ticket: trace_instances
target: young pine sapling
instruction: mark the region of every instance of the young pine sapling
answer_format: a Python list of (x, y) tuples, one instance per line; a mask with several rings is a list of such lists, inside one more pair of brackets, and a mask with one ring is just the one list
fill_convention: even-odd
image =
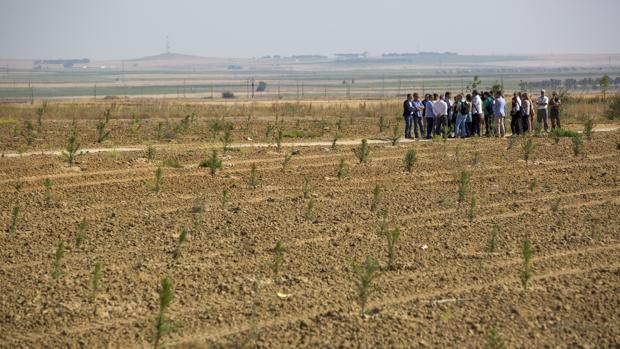
[(253, 163), (251, 166), (249, 182), (250, 186), (254, 189), (260, 185), (260, 179), (258, 174), (257, 171), (256, 165)]
[(273, 272), (276, 277), (280, 272), (282, 268), (282, 266), (284, 262), (284, 254), (285, 250), (281, 242), (279, 241), (278, 241), (275, 246), (273, 250), (274, 255), (273, 258), (271, 265), (271, 269)]
[(460, 173), (459, 181), (458, 196), (458, 202), (460, 203), (464, 201), (469, 192), (470, 184), (470, 173), (467, 171), (463, 169)]
[(161, 287), (159, 291), (159, 311), (156, 317), (155, 332), (153, 337), (154, 341), (154, 349), (158, 349), (161, 341), (162, 337), (168, 333), (172, 331), (172, 325), (165, 315), (166, 310), (168, 309), (172, 301), (173, 296), (172, 283), (170, 279), (166, 277), (161, 280)]
[(110, 130), (106, 130), (106, 128), (110, 120), (111, 110), (107, 108), (104, 112), (104, 119), (99, 121), (96, 126), (97, 139), (96, 140), (97, 143), (101, 143), (105, 141), (110, 135)]
[(345, 163), (344, 159), (340, 159), (338, 166), (337, 177), (337, 178), (341, 179), (344, 177), (345, 171)]
[(19, 215), (21, 210), (19, 205), (15, 205), (12, 210), (11, 213), (11, 222), (9, 227), (8, 232), (12, 234), (16, 232), (17, 230), (18, 221)]
[(368, 143), (366, 139), (362, 139), (361, 143), (359, 147), (355, 149), (355, 154), (358, 159), (360, 164), (365, 163), (363, 164), (368, 164), (369, 148)]
[(52, 186), (50, 178), (45, 178), (43, 182), (44, 188), (44, 200), (46, 204), (50, 204), (49, 203), (51, 200), (51, 192)]
[(399, 140), (400, 139), (399, 128), (399, 124), (395, 122), (392, 128), (392, 134), (390, 138), (391, 144), (393, 146), (395, 146)]
[(521, 280), (523, 287), (527, 290), (529, 280), (531, 279), (532, 275), (531, 263), (531, 259), (534, 253), (529, 240), (524, 240), (522, 247), (523, 269), (521, 272)]
[(584, 128), (583, 133), (587, 140), (591, 140), (592, 139), (593, 127), (593, 120), (591, 119), (587, 119), (584, 123)]
[(86, 231), (88, 227), (88, 221), (84, 218), (83, 218), (78, 225), (78, 230), (75, 236), (75, 245), (78, 250), (84, 241), (85, 241), (86, 237)]
[(52, 277), (55, 279), (57, 279), (63, 275), (63, 260), (65, 251), (64, 246), (64, 244), (61, 240), (57, 245), (53, 266)]
[(217, 170), (222, 168), (222, 161), (218, 159), (217, 152), (214, 148), (213, 150), (210, 158), (202, 161), (199, 166), (205, 168), (209, 168), (211, 176), (215, 176), (217, 172)]
[(394, 270), (394, 265), (396, 257), (396, 246), (399, 240), (400, 236), (400, 232), (399, 228), (395, 228), (392, 230), (386, 230), (385, 235), (387, 239), (387, 245), (388, 259), (387, 270)]
[(380, 203), (382, 194), (382, 190), (380, 186), (376, 184), (373, 190), (373, 195), (370, 208), (372, 212), (376, 211)]
[(409, 172), (411, 172), (416, 161), (417, 155), (415, 148), (410, 148), (405, 155), (404, 159), (404, 163), (405, 169)]
[(304, 216), (307, 221), (314, 222), (316, 221), (316, 215), (314, 212), (315, 201), (312, 197), (308, 202)]
[(69, 137), (65, 151), (62, 152), (62, 155), (67, 162), (69, 166), (73, 166), (75, 162), (75, 158), (79, 149), (80, 145), (77, 140), (77, 137), (75, 133), (72, 133)]
[(101, 289), (101, 280), (103, 276), (102, 268), (101, 264), (97, 262), (95, 265), (94, 270), (91, 276), (89, 283), (89, 292), (88, 296), (89, 300), (94, 306), (94, 313), (97, 314), (97, 297)]
[(292, 158), (292, 154), (290, 153), (286, 153), (284, 159), (282, 163), (282, 172), (286, 172), (288, 166)]
[(177, 259), (182, 256), (181, 255), (181, 249), (183, 245), (187, 242), (188, 236), (188, 231), (185, 229), (183, 229), (180, 234), (178, 238), (177, 244), (174, 251), (173, 252), (173, 259)]
[(361, 310), (361, 315), (365, 314), (367, 302), (370, 296), (375, 290), (374, 282), (380, 275), (380, 265), (375, 258), (368, 256), (362, 264), (354, 264), (352, 268), (355, 278), (357, 290), (356, 300)]

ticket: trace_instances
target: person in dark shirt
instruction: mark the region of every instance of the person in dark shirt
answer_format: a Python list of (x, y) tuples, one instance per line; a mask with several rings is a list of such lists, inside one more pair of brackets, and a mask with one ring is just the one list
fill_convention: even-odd
[(403, 106), (403, 115), (405, 122), (405, 138), (410, 140), (411, 136), (411, 131), (413, 119), (414, 109), (412, 102), (413, 102), (413, 96), (411, 93), (407, 95), (407, 99), (404, 101)]

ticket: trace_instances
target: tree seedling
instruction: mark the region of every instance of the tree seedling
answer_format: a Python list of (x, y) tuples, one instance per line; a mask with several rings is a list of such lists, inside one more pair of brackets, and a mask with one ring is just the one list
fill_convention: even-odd
[(223, 152), (227, 152), (230, 148), (229, 147), (232, 142), (232, 132), (230, 128), (226, 128), (223, 135), (220, 139), (223, 145)]
[(382, 191), (380, 185), (376, 184), (373, 190), (373, 195), (370, 208), (372, 212), (376, 211), (380, 203)]
[(498, 237), (499, 229), (499, 228), (496, 223), (493, 227), (490, 238), (488, 239), (486, 248), (487, 252), (492, 253), (493, 253), (497, 252), (499, 245)]
[(562, 199), (558, 198), (552, 202), (550, 206), (551, 212), (556, 213), (559, 211), (560, 204), (561, 200)]
[(282, 128), (278, 128), (276, 135), (276, 148), (278, 152), (280, 152), (282, 148), (283, 132)]
[(75, 244), (76, 248), (80, 248), (81, 244), (85, 241), (86, 237), (86, 231), (88, 227), (88, 223), (86, 219), (84, 218), (83, 218), (78, 225), (78, 230), (75, 236)]
[(102, 267), (98, 261), (95, 265), (94, 270), (91, 276), (89, 283), (89, 293), (88, 297), (90, 302), (94, 305), (94, 313), (98, 312), (97, 311), (97, 297), (100, 291), (101, 287), (101, 280), (103, 276)]
[(310, 181), (308, 176), (304, 176), (304, 181), (302, 189), (303, 194), (303, 198), (306, 199), (308, 198), (313, 190), (313, 188), (310, 184)]
[(97, 137), (96, 141), (97, 143), (101, 143), (105, 141), (110, 135), (110, 131), (105, 129), (109, 123), (111, 112), (109, 108), (104, 111), (104, 119), (99, 121), (96, 126), (96, 131)]
[(367, 303), (370, 296), (376, 289), (374, 282), (380, 275), (380, 266), (376, 259), (370, 256), (368, 256), (362, 264), (353, 264), (352, 269), (354, 274), (357, 291), (356, 299), (361, 311), (362, 317), (365, 313)]
[(531, 259), (534, 253), (529, 240), (525, 240), (522, 245), (523, 268), (521, 272), (521, 281), (523, 286), (526, 291), (527, 289), (529, 281), (533, 275), (531, 267)]
[(537, 181), (536, 177), (534, 177), (529, 181), (528, 186), (528, 188), (530, 192), (533, 192), (537, 185)]
[(358, 159), (360, 164), (364, 163), (365, 164), (369, 163), (368, 162), (369, 150), (368, 143), (366, 139), (362, 139), (361, 143), (359, 147), (355, 149), (355, 154)]
[(526, 165), (528, 164), (535, 146), (533, 142), (532, 138), (528, 138), (524, 143), (522, 147), (523, 153), (523, 158), (526, 163)]
[(388, 270), (394, 270), (394, 264), (396, 257), (396, 246), (399, 240), (400, 236), (400, 232), (399, 228), (395, 228), (391, 230), (386, 229), (385, 234), (387, 241), (388, 262), (387, 267)]
[(220, 201), (221, 205), (223, 209), (225, 208), (228, 201), (229, 194), (229, 190), (228, 188), (224, 188), (222, 192), (221, 198)]
[(577, 157), (583, 154), (583, 143), (581, 139), (581, 137), (573, 137), (572, 140), (572, 146), (573, 154), (576, 158)]
[(409, 172), (411, 172), (416, 161), (417, 155), (415, 148), (410, 148), (405, 155), (404, 159), (404, 163), (405, 169)]
[(458, 202), (460, 203), (464, 201), (469, 192), (470, 182), (470, 173), (467, 171), (463, 169), (460, 174), (459, 180), (458, 197)]
[(335, 150), (337, 147), (337, 141), (339, 140), (340, 136), (341, 135), (336, 134), (333, 139), (332, 141), (331, 148), (333, 150)]
[(275, 246), (273, 250), (274, 255), (273, 258), (271, 265), (271, 269), (273, 272), (276, 277), (280, 272), (284, 261), (284, 254), (285, 250), (281, 242), (279, 241), (278, 241)]
[(492, 327), (489, 333), (486, 338), (485, 349), (506, 349), (507, 347), (503, 339), (495, 327)]
[(19, 178), (17, 178), (14, 185), (16, 196), (19, 196), (24, 186), (24, 182)]
[(173, 259), (177, 259), (182, 256), (181, 255), (181, 247), (186, 243), (188, 236), (188, 231), (185, 229), (183, 229), (180, 234), (178, 238), (177, 244), (175, 249), (173, 252)]
[(68, 140), (67, 145), (65, 149), (62, 153), (63, 158), (66, 160), (69, 166), (73, 166), (74, 162), (75, 162), (75, 158), (79, 149), (80, 145), (77, 141), (77, 138), (75, 133), (73, 133), (69, 136)]
[(478, 151), (476, 151), (473, 156), (472, 161), (472, 166), (475, 166), (479, 164), (480, 160), (480, 152)]
[(400, 138), (399, 129), (399, 124), (395, 122), (392, 128), (392, 134), (390, 138), (391, 144), (392, 146), (396, 146), (397, 143), (401, 137)]
[(49, 203), (51, 200), (51, 192), (52, 186), (51, 181), (49, 178), (45, 178), (43, 182), (44, 188), (44, 200), (46, 204), (50, 204)]
[(254, 189), (260, 185), (260, 180), (259, 176), (257, 172), (257, 169), (255, 164), (252, 164), (251, 166), (249, 182), (250, 186)]
[(344, 159), (340, 159), (338, 167), (337, 176), (337, 178), (341, 179), (344, 177), (345, 167), (345, 163)]
[(163, 174), (163, 169), (160, 167), (158, 167), (155, 172), (155, 178), (154, 180), (153, 191), (158, 192), (160, 192), (162, 184)]
[(584, 123), (584, 128), (583, 133), (586, 138), (588, 141), (592, 139), (593, 129), (593, 120), (591, 119), (587, 119)]
[(209, 168), (211, 176), (215, 176), (217, 172), (217, 170), (222, 168), (222, 161), (218, 159), (217, 152), (215, 149), (212, 149), (211, 157), (208, 159), (202, 161), (199, 166), (205, 168)]
[(308, 202), (304, 216), (307, 221), (314, 222), (316, 221), (316, 215), (314, 212), (315, 201), (312, 197)]
[(159, 301), (160, 305), (156, 320), (154, 338), (154, 349), (159, 349), (162, 337), (172, 331), (172, 325), (165, 315), (166, 310), (168, 309), (171, 303), (173, 296), (172, 283), (169, 278), (166, 277), (161, 280), (161, 287), (159, 291)]
[(63, 260), (65, 251), (64, 247), (64, 243), (61, 241), (59, 242), (58, 242), (55, 254), (55, 257), (53, 265), (52, 278), (57, 279), (63, 275)]
[(474, 222), (472, 221), (476, 218), (477, 204), (475, 196), (472, 196), (470, 201), (470, 205), (468, 213), (468, 218), (470, 222)]
[(284, 159), (282, 163), (282, 172), (286, 172), (286, 170), (292, 158), (292, 154), (290, 153), (286, 153)]
[(16, 232), (17, 230), (18, 219), (20, 212), (20, 206), (17, 205), (13, 207), (11, 214), (11, 223), (9, 227), (8, 232), (12, 234)]
[(25, 122), (24, 120), (24, 127), (22, 128), (21, 133), (25, 140), (27, 145), (29, 146), (33, 144), (34, 138), (34, 127), (32, 123), (30, 121), (26, 120)]
[(154, 161), (156, 157), (156, 150), (154, 146), (153, 145), (149, 145), (146, 150), (146, 157), (148, 161)]

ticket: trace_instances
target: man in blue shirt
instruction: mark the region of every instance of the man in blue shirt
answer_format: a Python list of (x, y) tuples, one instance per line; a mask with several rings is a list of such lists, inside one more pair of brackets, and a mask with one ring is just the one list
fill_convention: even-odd
[(424, 131), (422, 120), (422, 112), (424, 109), (424, 105), (419, 99), (419, 95), (414, 92), (413, 97), (412, 105), (414, 109), (413, 118), (414, 134), (416, 138), (423, 137)]

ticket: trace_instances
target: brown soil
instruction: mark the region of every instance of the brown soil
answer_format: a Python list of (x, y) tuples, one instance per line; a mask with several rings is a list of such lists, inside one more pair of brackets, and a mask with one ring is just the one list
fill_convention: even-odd
[[(569, 137), (555, 145), (551, 139), (535, 138), (536, 148), (531, 162), (522, 161), (522, 138), (508, 151), (508, 139), (471, 139), (446, 142), (416, 142), (396, 145), (372, 144), (369, 165), (358, 164), (350, 145), (303, 147), (282, 172), (284, 153), (272, 148), (249, 148), (226, 153), (222, 170), (214, 178), (196, 164), (205, 158), (204, 137), (199, 134), (158, 146), (157, 160), (151, 164), (140, 151), (79, 155), (77, 165), (69, 169), (57, 156), (38, 155), (0, 159), (0, 223), (9, 228), (13, 206), (21, 206), (16, 233), (0, 233), (1, 246), (0, 348), (62, 347), (149, 347), (159, 304), (158, 285), (164, 275), (173, 280), (174, 298), (167, 314), (176, 328), (162, 340), (169, 347), (372, 347), (483, 347), (493, 327), (509, 347), (537, 348), (550, 347), (617, 348), (620, 344), (620, 157), (618, 132), (599, 132), (592, 141), (584, 140), (585, 156), (573, 157)], [(391, 227), (401, 228), (395, 270), (382, 272), (370, 297), (367, 315), (360, 316), (351, 266), (370, 255), (386, 266), (386, 240), (378, 233), (383, 210), (387, 211)], [(462, 167), (471, 172), (471, 191), (478, 201), (474, 221), (468, 219), (469, 203), (457, 203), (457, 178)], [(528, 238), (534, 247), (533, 276), (526, 291), (521, 285), (521, 243)], [(162, 191), (156, 194), (148, 187), (161, 160), (172, 157), (178, 158), (182, 168), (164, 168)], [(103, 264), (103, 287), (94, 304), (88, 298), (88, 283), (96, 261)], [(62, 278), (51, 278), (55, 247), (61, 240), (66, 245)], [(277, 241), (285, 246), (283, 271), (275, 277), (269, 267)], [(412, 174), (403, 169), (403, 156), (413, 146), (419, 155)], [(179, 260), (172, 257), (180, 230), (191, 230)], [(377, 183), (384, 189), (378, 212), (370, 212), (372, 189)], [(84, 244), (76, 248), (75, 235), (82, 217), (89, 221)], [(257, 165), (261, 185), (253, 190), (248, 183), (251, 164)], [(498, 229), (498, 249), (492, 253), (485, 249), (495, 225)], [(63, 138), (41, 141), (41, 150), (63, 147)], [(315, 201), (315, 222), (303, 217), (310, 197)], [(45, 203), (43, 179), (51, 178), (52, 200)], [(340, 158), (346, 160), (346, 178), (335, 178)], [(116, 144), (134, 145), (139, 136), (115, 139)], [(302, 196), (305, 175), (313, 188), (309, 198)], [(16, 145), (8, 142), (5, 128), (2, 149), (13, 151)], [(224, 187), (229, 189), (229, 201), (223, 208), (220, 201)], [(15, 192), (16, 177), (25, 183), (20, 193)], [(69, 130), (67, 121), (54, 126), (56, 130)], [(203, 199), (205, 211), (192, 210)], [(475, 152), (479, 152), (479, 163), (472, 163)]]

